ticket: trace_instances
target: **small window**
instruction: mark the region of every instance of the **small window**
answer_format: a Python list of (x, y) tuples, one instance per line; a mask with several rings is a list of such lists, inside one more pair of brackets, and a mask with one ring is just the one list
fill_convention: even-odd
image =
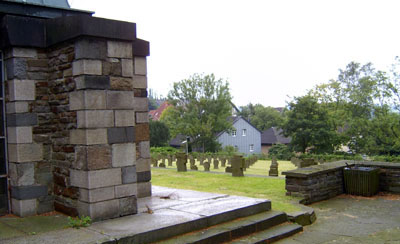
[(231, 135), (234, 137), (236, 137), (236, 130), (232, 130)]
[(250, 144), (250, 152), (253, 152), (254, 150), (254, 144)]
[(246, 136), (247, 131), (248, 130), (244, 129), (242, 131), (242, 136)]

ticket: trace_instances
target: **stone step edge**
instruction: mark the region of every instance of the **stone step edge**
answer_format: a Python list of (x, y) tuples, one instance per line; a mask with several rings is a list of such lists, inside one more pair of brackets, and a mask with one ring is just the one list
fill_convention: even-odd
[[(253, 234), (236, 239), (230, 242), (228, 242), (232, 244), (237, 243), (248, 243), (255, 244), (268, 243), (272, 243), (282, 239), (286, 238), (302, 231), (303, 231), (303, 227), (300, 225), (293, 223), (288, 222), (280, 225), (274, 226), (270, 228), (263, 231), (257, 232)], [(255, 240), (249, 240), (249, 238), (253, 238)]]
[(316, 221), (317, 217), (315, 213), (314, 209), (308, 206), (305, 206), (299, 203), (295, 203), (302, 209), (300, 211), (291, 213), (287, 213), (289, 221), (296, 223), (300, 225), (305, 226), (313, 224)]
[(173, 237), (169, 239), (156, 242), (160, 244), (165, 243), (174, 243), (178, 244), (185, 243), (220, 243), (225, 242), (261, 231), (286, 222), (288, 221), (286, 213), (279, 211), (271, 211), (273, 210), (267, 212), (236, 219), (228, 222), (216, 225), (210, 226), (210, 227), (189, 233), (184, 234), (177, 237)]
[(219, 224), (231, 221), (235, 219), (253, 215), (271, 210), (271, 201), (267, 200), (261, 202), (240, 208), (210, 216), (205, 216), (205, 217), (171, 226), (145, 232), (140, 233), (130, 236), (119, 237), (115, 237), (115, 241), (123, 243), (135, 243), (140, 244), (156, 242), (187, 233), (195, 231)]

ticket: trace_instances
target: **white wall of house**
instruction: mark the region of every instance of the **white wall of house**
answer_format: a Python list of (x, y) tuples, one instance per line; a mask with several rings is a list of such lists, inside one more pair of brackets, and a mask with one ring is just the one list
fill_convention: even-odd
[(223, 147), (228, 146), (232, 146), (237, 147), (240, 153), (249, 154), (261, 154), (261, 132), (251, 125), (245, 120), (242, 118), (238, 118), (233, 125), (235, 129), (236, 133), (223, 132), (217, 139), (222, 146)]

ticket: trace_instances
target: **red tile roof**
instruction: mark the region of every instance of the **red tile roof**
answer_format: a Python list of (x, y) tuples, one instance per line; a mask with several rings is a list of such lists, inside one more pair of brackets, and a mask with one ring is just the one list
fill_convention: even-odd
[(151, 110), (149, 111), (149, 115), (152, 120), (157, 121), (160, 119), (161, 115), (165, 109), (172, 105), (170, 103), (169, 105), (167, 101), (166, 101), (162, 103), (159, 108), (155, 109), (156, 110)]

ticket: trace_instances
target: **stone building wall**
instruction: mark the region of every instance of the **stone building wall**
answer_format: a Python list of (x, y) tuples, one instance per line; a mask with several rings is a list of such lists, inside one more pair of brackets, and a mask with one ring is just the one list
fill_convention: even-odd
[(44, 146), (45, 141), (37, 137), (37, 129), (49, 115), (50, 111), (48, 105), (48, 90), (47, 86), (48, 72), (47, 66), (48, 64), (47, 56), (44, 50), (40, 49), (26, 48), (11, 48), (5, 51), (6, 85), (6, 100), (8, 152), (9, 171), (11, 190), (11, 200), (13, 212), (21, 216), (23, 216), (46, 212), (53, 210), (51, 192), (51, 167), (49, 163), (49, 148)]
[(345, 192), (344, 185), (343, 168), (346, 167), (346, 163), (349, 165), (359, 165), (379, 168), (379, 186), (380, 190), (389, 192), (398, 193), (400, 192), (400, 165), (396, 163), (378, 162), (342, 161), (327, 163), (306, 168), (301, 168), (283, 173), (286, 179), (286, 194), (292, 196), (302, 197), (301, 203), (308, 204), (332, 198)]
[(310, 176), (306, 178), (301, 178), (286, 176), (286, 184), (285, 188), (287, 191), (287, 195), (299, 197), (304, 199), (300, 202), (304, 204), (309, 204), (315, 202), (328, 199), (344, 193), (344, 189), (343, 174), (342, 170), (337, 170)]
[[(72, 39), (62, 40), (45, 48), (23, 47), (10, 47), (5, 49), (6, 87), (6, 101), (9, 173), (10, 177), (12, 212), (20, 216), (26, 216), (58, 210), (73, 216), (80, 215), (89, 215), (94, 220), (104, 219), (137, 213), (137, 198), (151, 196), (151, 186), (147, 86), (147, 70), (148, 42), (125, 36), (119, 39), (110, 38), (108, 32), (113, 32), (113, 26), (126, 25), (126, 23), (112, 22), (106, 34), (93, 30), (99, 37), (80, 35)], [(65, 21), (83, 21), (87, 23), (83, 18), (69, 18)], [(91, 21), (105, 23), (103, 19), (92, 18)], [(129, 22), (129, 27), (135, 26)]]

